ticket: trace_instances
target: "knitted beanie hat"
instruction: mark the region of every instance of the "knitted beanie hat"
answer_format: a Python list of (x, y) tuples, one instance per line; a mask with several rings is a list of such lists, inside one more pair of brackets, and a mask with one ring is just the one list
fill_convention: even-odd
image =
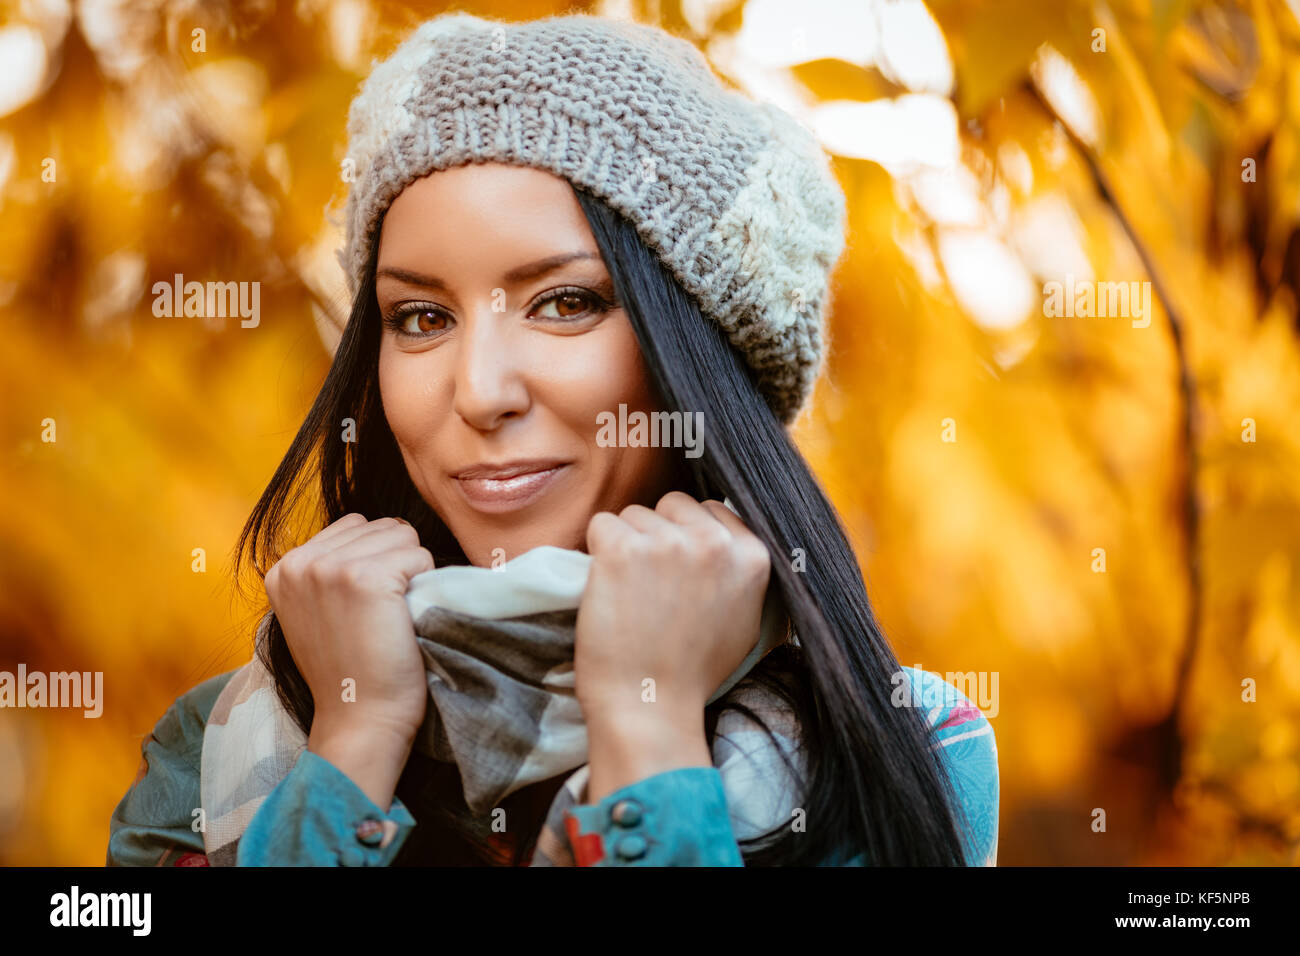
[(385, 209), (407, 185), (437, 170), (477, 162), (497, 162), (545, 169), (598, 196), (633, 223), (641, 238), (745, 359), (771, 409), (785, 425), (796, 419), (822, 369), (830, 276), (845, 246), (846, 202), (823, 150), (804, 127), (776, 106), (760, 104), (724, 87), (695, 46), (654, 26), (581, 14), (510, 23), (453, 12), (425, 22), (386, 60), (375, 65), (349, 109), (347, 158), (353, 174), (346, 206), (346, 245), (337, 253), (355, 297)]

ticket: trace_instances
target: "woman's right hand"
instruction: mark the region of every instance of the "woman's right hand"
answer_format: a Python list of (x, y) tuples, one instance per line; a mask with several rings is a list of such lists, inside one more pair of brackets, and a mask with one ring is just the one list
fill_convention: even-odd
[(387, 808), (394, 787), (424, 716), (428, 695), (425, 670), (405, 596), (411, 577), (435, 567), (433, 559), (410, 524), (395, 518), (368, 519), (354, 512), (338, 519), (304, 544), (287, 552), (267, 573), (264, 586), (295, 662), (313, 694), (315, 714), (307, 748), (325, 757), (354, 779), (381, 806)]

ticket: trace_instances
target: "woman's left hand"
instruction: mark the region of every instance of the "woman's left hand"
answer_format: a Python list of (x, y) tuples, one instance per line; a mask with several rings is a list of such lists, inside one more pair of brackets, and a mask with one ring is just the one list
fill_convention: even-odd
[(596, 783), (597, 751), (616, 742), (659, 751), (659, 764), (691, 748), (698, 759), (703, 738), (703, 709), (709, 697), (736, 668), (758, 641), (762, 608), (771, 570), (771, 558), (765, 545), (720, 501), (699, 502), (682, 492), (670, 492), (652, 510), (636, 504), (616, 515), (604, 511), (593, 516), (586, 531), (592, 566), (576, 619), (575, 684), (592, 743), (592, 789)]

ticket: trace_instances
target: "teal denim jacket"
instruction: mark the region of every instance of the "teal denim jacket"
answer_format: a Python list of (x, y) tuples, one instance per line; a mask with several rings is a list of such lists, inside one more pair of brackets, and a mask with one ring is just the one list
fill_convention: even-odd
[[(718, 767), (686, 767), (659, 773), (616, 790), (596, 803), (571, 807), (564, 823), (578, 866), (743, 866)], [(375, 804), (346, 774), (312, 751), (304, 751), (295, 766), (259, 807), (239, 843), (237, 865), (384, 866), (391, 864), (417, 821), (396, 795), (387, 812)], [(143, 745), (141, 771), (112, 814), (107, 857), (108, 866), (207, 866), (201, 827), (199, 771), (206, 718), (233, 670), (203, 682), (174, 701)], [(923, 705), (970, 827), (963, 833), (969, 861), (977, 865), (996, 865), (999, 789), (996, 744), (990, 723), (961, 693), (934, 674), (906, 667), (919, 705)], [(862, 865), (857, 857), (841, 865)]]

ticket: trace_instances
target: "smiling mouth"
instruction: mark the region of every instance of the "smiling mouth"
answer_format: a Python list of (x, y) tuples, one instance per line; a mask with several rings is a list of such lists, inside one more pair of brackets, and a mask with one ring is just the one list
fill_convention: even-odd
[(467, 474), (454, 476), (457, 484), (469, 504), (479, 510), (489, 512), (498, 512), (515, 510), (530, 504), (548, 490), (569, 466), (565, 463), (559, 463), (546, 467), (539, 467), (535, 470), (520, 473), (519, 469), (498, 469), (499, 476), (475, 475), (473, 470), (467, 470)]

